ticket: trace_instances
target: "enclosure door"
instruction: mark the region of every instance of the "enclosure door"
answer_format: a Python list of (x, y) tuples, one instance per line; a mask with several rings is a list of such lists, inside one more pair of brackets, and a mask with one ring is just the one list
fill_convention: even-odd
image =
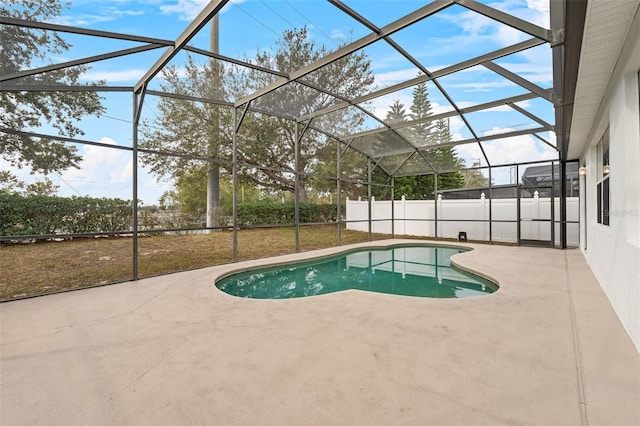
[(553, 192), (551, 187), (542, 187), (530, 188), (520, 187), (518, 190), (518, 245), (546, 246), (553, 247), (554, 234), (553, 229)]

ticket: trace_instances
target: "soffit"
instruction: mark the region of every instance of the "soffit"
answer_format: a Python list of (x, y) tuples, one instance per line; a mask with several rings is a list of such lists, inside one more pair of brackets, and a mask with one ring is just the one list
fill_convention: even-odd
[(632, 22), (640, 5), (640, 0), (589, 0), (587, 8), (579, 69), (578, 74), (568, 153), (568, 159), (578, 159), (589, 142), (588, 137), (594, 126), (594, 122), (628, 33)]

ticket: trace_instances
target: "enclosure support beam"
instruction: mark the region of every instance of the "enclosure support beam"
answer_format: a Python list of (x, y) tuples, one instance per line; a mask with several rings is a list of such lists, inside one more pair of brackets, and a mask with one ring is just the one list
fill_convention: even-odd
[(236, 133), (239, 132), (242, 123), (250, 106), (251, 101), (250, 103), (249, 101), (244, 107), (241, 115), (238, 119), (234, 113), (234, 117), (236, 117), (236, 120), (234, 120), (234, 128)]
[(489, 168), (491, 168), (491, 164), (487, 155), (481, 143), (480, 144), (480, 140), (478, 140), (477, 143), (480, 150)]
[(133, 149), (131, 147), (121, 146), (86, 140), (55, 135), (22, 131), (1, 127), (0, 128), (0, 133), (4, 133), (17, 135), (22, 136), (56, 140), (61, 141), (80, 144), (85, 144), (94, 146), (98, 146), (118, 150), (124, 150), (129, 151)]
[(533, 120), (544, 127), (545, 127), (550, 131), (555, 131), (554, 126), (553, 126), (535, 115), (513, 103), (509, 102), (507, 105), (524, 115)]
[(204, 8), (194, 19), (181, 35), (178, 37), (173, 46), (169, 47), (153, 66), (151, 67), (134, 87), (134, 91), (137, 92), (159, 73), (184, 46), (208, 23), (210, 19), (214, 16), (227, 4), (229, 0), (213, 0), (207, 4)]
[(344, 150), (340, 151), (340, 159), (347, 151), (347, 150), (350, 146), (354, 140), (354, 138), (351, 138), (346, 144)]
[[(301, 132), (297, 132), (296, 140), (299, 142), (303, 140), (302, 139), (309, 128), (313, 119), (311, 119), (306, 122), (304, 127)], [(295, 128), (298, 129), (298, 122), (295, 122)]]
[[(568, 91), (567, 95), (568, 99), (564, 100), (565, 90), (565, 57), (565, 48), (566, 0), (550, 0), (550, 20), (551, 30), (555, 40), (552, 44), (553, 89), (553, 101), (555, 109), (556, 144), (560, 153), (560, 161), (565, 161), (568, 147), (567, 133), (570, 128), (571, 113), (573, 108), (573, 97), (570, 92), (575, 90), (575, 86), (570, 83), (567, 86)], [(565, 118), (565, 108), (567, 108), (568, 115)], [(575, 71), (577, 76), (577, 66), (574, 65)], [(564, 123), (566, 118), (569, 123)], [(582, 20), (582, 18), (578, 18), (575, 20)], [(573, 69), (567, 73), (571, 74)]]
[(552, 103), (552, 91), (549, 89), (545, 89), (496, 64), (490, 60), (486, 62), (482, 63), (483, 66), (507, 79), (531, 92)]
[(493, 241), (492, 240), (492, 231), (493, 219), (492, 210), (493, 194), (492, 173), (492, 169), (490, 166), (488, 170), (489, 188), (489, 244), (491, 245)]
[(548, 141), (543, 138), (537, 134), (535, 134), (531, 135), (535, 137), (550, 147), (557, 151), (559, 151), (559, 147), (555, 146)]
[[(432, 78), (432, 73), (397, 43), (389, 37), (384, 37), (385, 41), (415, 66), (424, 74), (429, 77), (447, 100), (453, 107), (472, 134), (474, 138), (477, 138), (476, 133), (455, 102), (437, 80)], [(338, 0), (328, 0), (332, 3), (370, 29), (376, 33), (381, 33), (381, 29)], [(393, 131), (409, 145), (414, 146), (402, 134), (398, 133), (388, 124), (372, 114), (366, 109), (357, 104), (356, 106), (365, 113), (378, 120), (384, 125)], [(435, 170), (431, 165), (426, 158), (424, 158), (431, 168)], [(531, 25), (525, 22), (524, 24)]]
[(341, 184), (342, 180), (341, 165), (341, 158), (342, 154), (341, 149), (341, 144), (338, 140), (336, 144), (337, 167), (336, 171), (337, 177), (337, 220), (338, 228), (337, 230), (338, 246), (342, 246), (342, 201), (342, 189)]
[(248, 101), (256, 99), (277, 89), (292, 81), (294, 81), (361, 49), (383, 38), (403, 29), (420, 20), (436, 13), (441, 10), (446, 8), (453, 4), (453, 0), (435, 0), (435, 1), (389, 24), (381, 29), (379, 33), (372, 33), (341, 48), (304, 67), (297, 70), (289, 74), (288, 78), (282, 78), (244, 98), (236, 102), (236, 105), (241, 105)]
[(566, 195), (567, 191), (566, 184), (567, 179), (566, 168), (566, 161), (560, 161), (560, 228), (560, 249), (567, 249), (567, 210)]
[[(428, 152), (430, 149), (448, 147), (494, 140), (508, 138), (525, 135), (535, 135), (536, 133), (549, 131), (543, 127), (537, 127), (535, 128), (502, 133), (486, 136), (480, 136), (476, 138), (467, 139), (451, 142), (443, 143), (431, 146), (425, 149), (421, 149), (410, 146), (391, 151), (385, 153), (386, 156), (392, 155), (407, 154), (417, 152), (421, 153)], [(483, 154), (488, 166), (490, 163), (486, 155)], [(480, 149), (484, 151), (480, 144)]]
[[(413, 155), (413, 153), (412, 153), (408, 155), (407, 158), (402, 161), (395, 169), (392, 173), (391, 172), (392, 177), (400, 170), (402, 166), (404, 166)], [(380, 162), (382, 159), (381, 157)]]
[(473, 0), (455, 0), (456, 3), (466, 8), (523, 32), (542, 40), (549, 42), (551, 41), (550, 31), (529, 22), (523, 20), (516, 17)]
[[(459, 114), (464, 114), (482, 111), (512, 103), (525, 101), (537, 98), (537, 95), (530, 93), (514, 96), (486, 103), (476, 105), (456, 110), (438, 114), (434, 114), (423, 118), (390, 124), (386, 127), (369, 130), (349, 135), (352, 137), (366, 136), (388, 131), (389, 129), (393, 130), (413, 126), (418, 124), (429, 123), (446, 118), (454, 117)], [(312, 114), (308, 114), (306, 119), (316, 117)]]
[(2, 84), (2, 92), (31, 92), (29, 91), (46, 92), (50, 91), (59, 92), (133, 92), (133, 86), (86, 86), (76, 85), (54, 84)]
[[(233, 227), (232, 262), (238, 262), (238, 219), (237, 221), (238, 210), (237, 206), (238, 202), (238, 196), (237, 185), (238, 181), (237, 148), (237, 135), (240, 124), (237, 115), (237, 108), (233, 108), (233, 120), (234, 130), (232, 140), (232, 215)], [(247, 104), (245, 111), (248, 106)]]
[(521, 244), (521, 192), (519, 186), (519, 167), (516, 163), (516, 202), (516, 208), (517, 240), (517, 245), (520, 246)]
[(372, 180), (372, 163), (371, 158), (367, 158), (368, 171), (367, 175), (368, 175), (367, 183), (368, 191), (368, 241), (372, 241), (372, 190), (371, 186)]
[(295, 249), (296, 253), (300, 252), (300, 240), (299, 236), (300, 226), (300, 217), (299, 213), (300, 201), (299, 193), (300, 181), (300, 140), (301, 136), (299, 133), (298, 122), (294, 122), (294, 127), (294, 152), (295, 164), (294, 189), (295, 201), (294, 210), (295, 232)]
[[(582, 33), (581, 28), (584, 24), (584, 14), (587, 8), (581, 3), (572, 3), (568, 5), (567, 0), (550, 0), (550, 22), (554, 40), (552, 47), (552, 53), (555, 115), (556, 143), (559, 153), (560, 175), (560, 249), (567, 249), (566, 163), (572, 112), (575, 93), (575, 79), (580, 49), (581, 38), (574, 35)], [(570, 42), (565, 45), (565, 25), (571, 25), (572, 28)], [(571, 16), (571, 24), (567, 24), (567, 16)], [(566, 10), (571, 5), (571, 12)], [(580, 30), (576, 26), (577, 21), (581, 23), (577, 26)]]
[(342, 102), (319, 111), (299, 117), (298, 119), (302, 120), (342, 109), (351, 105), (360, 104), (365, 102), (418, 84), (424, 82), (439, 78), (493, 60), (506, 56), (544, 44), (540, 39), (533, 38), (465, 61), (447, 67), (433, 72), (430, 76), (424, 75), (399, 83), (381, 89), (356, 98), (348, 102)]
[(115, 39), (145, 43), (159, 44), (167, 46), (173, 45), (173, 41), (162, 39), (127, 34), (82, 28), (56, 24), (40, 22), (9, 17), (0, 17), (0, 25), (10, 25), (22, 27), (39, 29), (76, 34)]
[(147, 86), (148, 85), (144, 85), (139, 92), (134, 92), (134, 95), (139, 95), (139, 100), (135, 109), (134, 110), (134, 114), (133, 121), (137, 126), (139, 123), (146, 94)]
[(550, 219), (551, 227), (550, 231), (551, 247), (555, 247), (555, 188), (556, 174), (554, 168), (556, 162), (551, 162), (551, 180), (550, 203)]
[[(132, 236), (132, 276), (133, 280), (138, 280), (139, 276), (138, 267), (138, 121), (134, 118), (132, 129), (132, 141), (133, 145), (132, 158), (132, 194), (133, 202), (132, 209), (133, 221), (132, 225), (133, 229)], [(138, 108), (138, 94), (133, 93), (132, 102), (133, 100), (133, 114), (135, 115)]]
[(132, 54), (138, 53), (163, 47), (162, 45), (151, 44), (143, 46), (121, 50), (108, 53), (60, 63), (52, 65), (36, 68), (2, 76), (0, 76), (0, 81), (6, 81), (13, 80), (37, 74), (49, 72), (72, 67), (86, 64), (115, 58)]

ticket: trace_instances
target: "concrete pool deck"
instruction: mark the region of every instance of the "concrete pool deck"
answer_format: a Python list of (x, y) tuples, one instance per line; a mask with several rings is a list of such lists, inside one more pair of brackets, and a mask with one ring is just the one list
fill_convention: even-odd
[[(433, 424), (640, 425), (640, 356), (578, 250), (458, 244), (476, 249), (453, 258), (461, 266), (489, 275), (500, 283), (501, 289), (492, 295), (466, 299), (432, 299), (397, 296), (351, 290), (307, 298), (283, 300), (251, 300), (232, 297), (214, 288), (214, 278), (232, 268), (262, 264), (262, 260), (214, 267), (108, 286), (1, 304), (0, 377), (0, 425), (76, 425), (128, 424), (151, 425), (216, 424), (225, 425)], [(306, 256), (336, 252), (344, 247), (301, 254)], [(402, 240), (386, 240), (365, 245), (383, 245)], [(281, 262), (301, 256), (289, 255), (276, 258)]]

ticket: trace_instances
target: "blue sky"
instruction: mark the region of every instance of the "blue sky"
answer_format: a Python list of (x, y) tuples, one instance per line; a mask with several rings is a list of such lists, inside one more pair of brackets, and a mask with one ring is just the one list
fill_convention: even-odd
[[(366, 36), (370, 31), (329, 3), (318, 0), (237, 0), (226, 5), (220, 16), (220, 53), (235, 58), (253, 57), (258, 50), (270, 49), (285, 29), (304, 26), (309, 27), (309, 38), (334, 50), (338, 44)], [(530, 38), (525, 34), (456, 5), (429, 18), (398, 32), (391, 37), (432, 72), (460, 62)], [(81, 0), (71, 2), (71, 8), (55, 23), (173, 40), (182, 33), (207, 2), (196, 0), (105, 0), (98, 2)], [(72, 169), (50, 177), (60, 188), (60, 195), (83, 195), (131, 198), (132, 161), (130, 152), (81, 145), (80, 149), (84, 159), (80, 170)], [(448, 94), (460, 108), (524, 93), (523, 89), (482, 66), (478, 66), (439, 79)], [(131, 93), (103, 94), (107, 111), (104, 117), (84, 119), (80, 125), (87, 133), (81, 138), (121, 146), (131, 146)], [(82, 78), (88, 82), (105, 79), (108, 85), (134, 85), (163, 52), (163, 48), (96, 63)], [(497, 164), (557, 158), (551, 149), (530, 135), (482, 143), (491, 163)], [(416, 76), (418, 70), (385, 42), (379, 41), (366, 48), (374, 67), (376, 89), (381, 89)], [(495, 62), (544, 88), (552, 87), (551, 50), (547, 44), (501, 59)], [(499, 107), (491, 111), (469, 114), (467, 118), (479, 136), (537, 127), (529, 118), (506, 107)], [(345, 3), (376, 25), (382, 27), (423, 6), (425, 2), (405, 1), (350, 0)], [(55, 63), (137, 46), (136, 43), (76, 35), (64, 35), (74, 47), (60, 57), (50, 58)], [(548, 29), (548, 0), (507, 0), (482, 2)], [(408, 108), (411, 103), (411, 87), (373, 100), (365, 107), (379, 118), (384, 118), (389, 106), (397, 99)], [(143, 169), (140, 173), (140, 194), (145, 204), (154, 204), (161, 193), (171, 187), (170, 183), (159, 182)], [(553, 111), (549, 102), (537, 99), (518, 104), (553, 124)], [(428, 84), (430, 99), (435, 113), (450, 111), (453, 107), (433, 84)], [(456, 147), (458, 155), (470, 164), (483, 157), (475, 143)], [(472, 136), (460, 118), (453, 117), (450, 122), (454, 139), (466, 139)], [(192, 46), (209, 49), (209, 30), (207, 26), (191, 41)], [(508, 183), (508, 166), (503, 171), (497, 170), (493, 173), (495, 184)], [(142, 116), (149, 117), (154, 114), (153, 100), (147, 100)], [(26, 170), (16, 171), (24, 180), (34, 179)], [(365, 124), (365, 129), (380, 127), (374, 119)], [(553, 143), (553, 135), (546, 133), (540, 135)], [(158, 88), (158, 80), (154, 79), (149, 88)], [(184, 58), (183, 54), (175, 59), (177, 67)]]

